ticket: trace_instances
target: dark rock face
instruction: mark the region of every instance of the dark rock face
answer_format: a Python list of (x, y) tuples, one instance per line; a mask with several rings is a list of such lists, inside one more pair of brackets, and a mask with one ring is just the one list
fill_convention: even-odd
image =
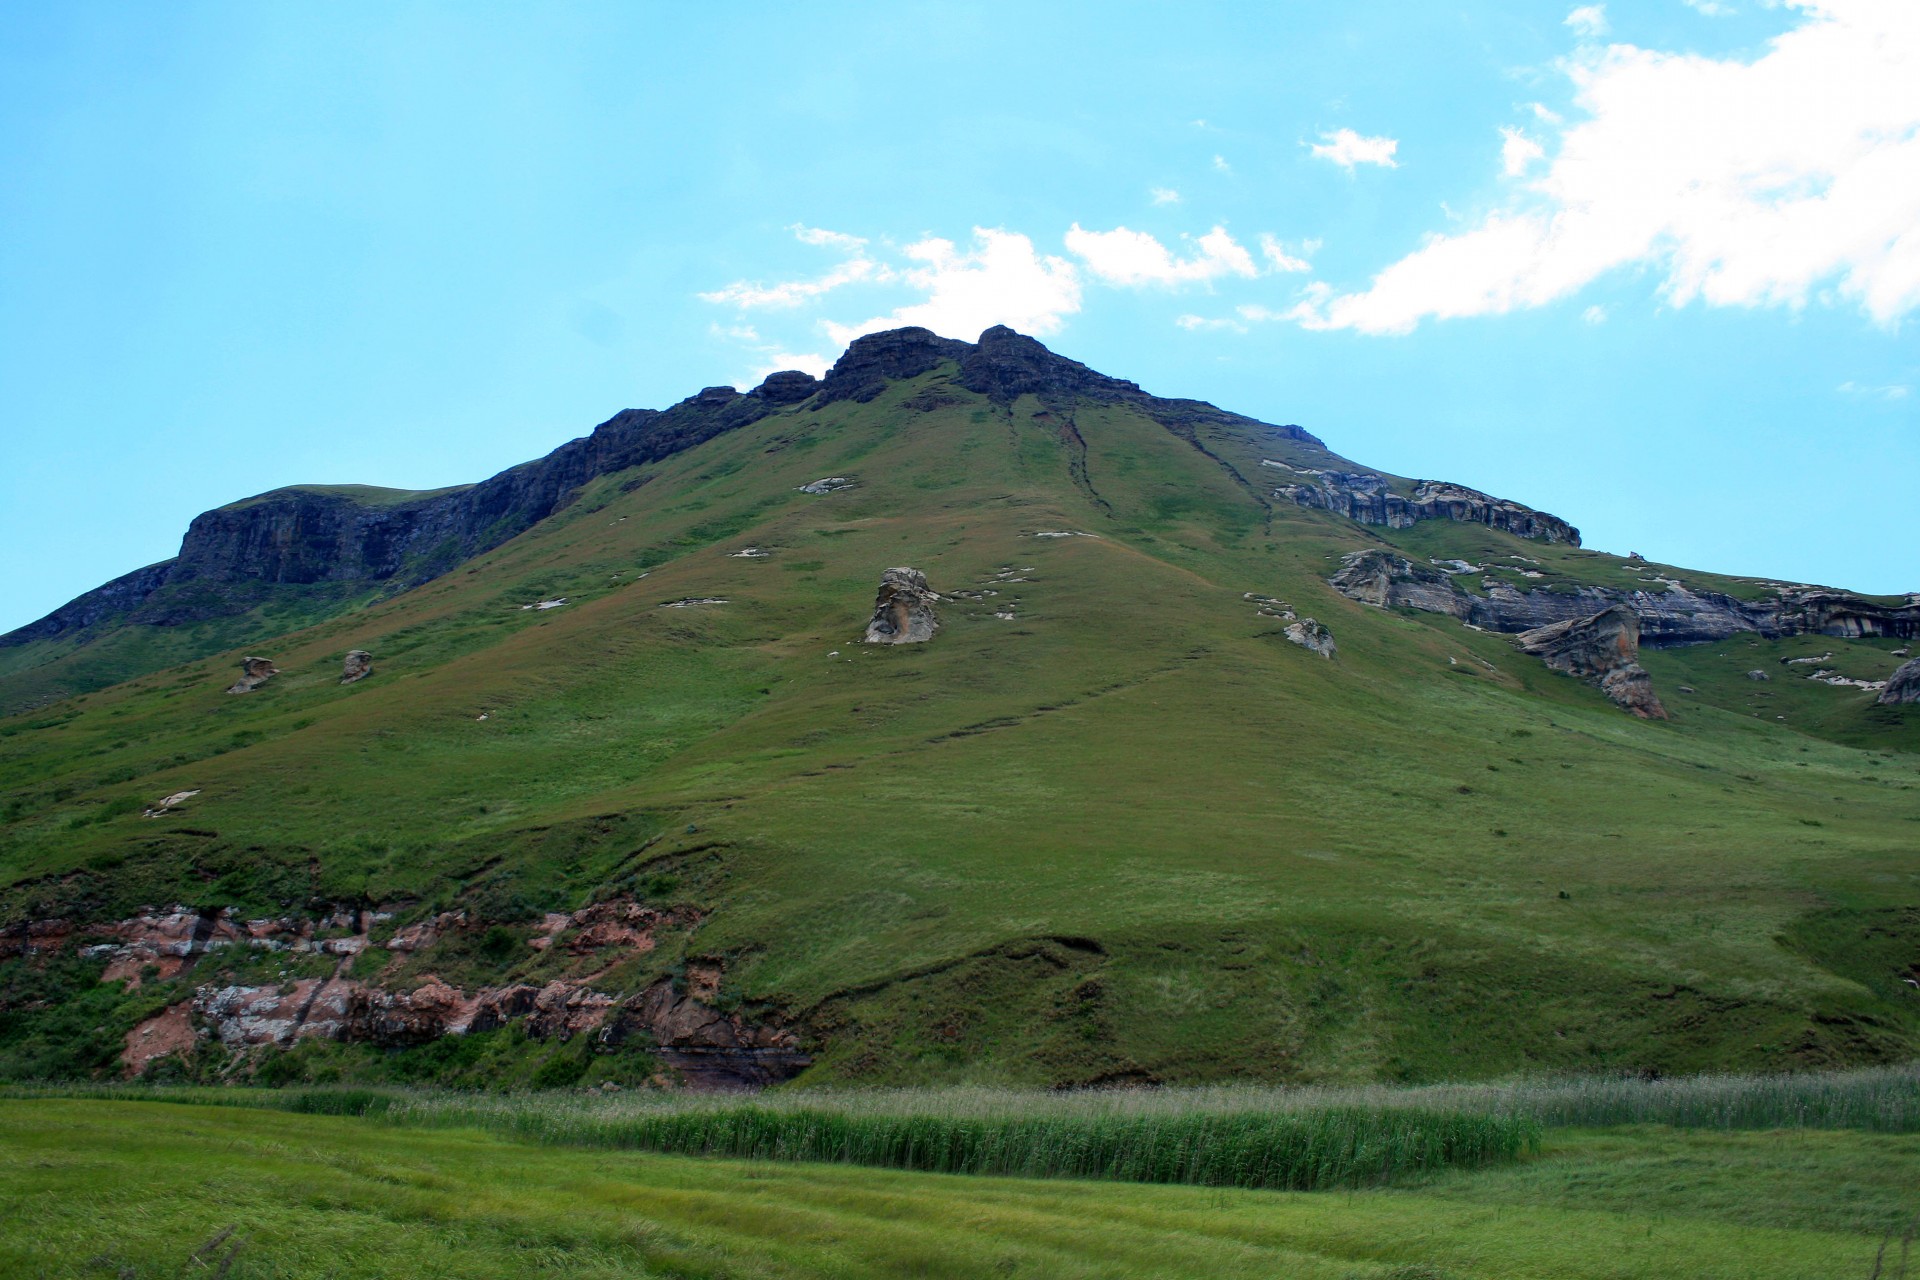
[(1803, 634), (1906, 637), (1920, 635), (1920, 599), (1911, 598), (1903, 605), (1887, 605), (1847, 593), (1809, 587), (1787, 587), (1757, 602), (1671, 584), (1660, 590), (1632, 590), (1584, 586), (1569, 590), (1533, 589), (1523, 592), (1509, 584), (1489, 579), (1485, 596), (1467, 593), (1447, 572), (1384, 548), (1349, 554), (1329, 583), (1351, 598), (1381, 607), (1409, 606), (1424, 612), (1446, 613), (1485, 630), (1510, 633), (1586, 617), (1619, 603), (1628, 606), (1639, 619), (1641, 643), (1654, 647), (1717, 641), (1737, 633), (1756, 632), (1770, 638)]
[(278, 669), (269, 659), (249, 656), (242, 660), (242, 677), (225, 691), (230, 694), (242, 694), (250, 692), (265, 684), (278, 674)]
[(1920, 703), (1920, 657), (1905, 662), (1894, 672), (1877, 698), (1879, 704), (1888, 706)]
[(1647, 673), (1638, 664), (1639, 622), (1632, 609), (1617, 605), (1589, 617), (1550, 624), (1521, 634), (1518, 638), (1522, 650), (1540, 657), (1551, 668), (1598, 684), (1611, 700), (1642, 719), (1667, 719), (1667, 713), (1654, 693)]
[(368, 505), (345, 493), (291, 487), (202, 514), (190, 524), (179, 557), (109, 582), (36, 622), (0, 637), (0, 646), (58, 637), (106, 623), (173, 625), (244, 612), (263, 597), (262, 586), (381, 583), (398, 590), (418, 585), (505, 541), (566, 506), (581, 486), (598, 476), (666, 457), (772, 413), (774, 401), (722, 387), (707, 389), (665, 411), (625, 410), (537, 462), (522, 464), (483, 482), (388, 505)]
[(893, 644), (918, 643), (930, 640), (940, 626), (932, 605), (940, 598), (929, 587), (924, 572), (908, 567), (897, 567), (884, 570), (870, 621), (863, 640), (871, 644)]
[(372, 674), (371, 654), (363, 650), (352, 650), (345, 655), (340, 683), (344, 685), (354, 683)]
[(805, 371), (788, 370), (772, 373), (751, 393), (773, 404), (782, 405), (797, 403), (811, 397), (820, 387), (820, 382)]
[(1348, 473), (1322, 470), (1307, 472), (1311, 481), (1277, 486), (1272, 496), (1305, 507), (1329, 510), (1363, 524), (1405, 529), (1422, 520), (1439, 519), (1477, 523), (1527, 538), (1580, 546), (1579, 530), (1557, 517), (1458, 485), (1426, 480), (1418, 481), (1410, 497), (1393, 493), (1386, 478), (1372, 473)]
[(1100, 374), (1082, 363), (1057, 355), (1036, 340), (1001, 325), (983, 331), (977, 343), (943, 338), (923, 328), (908, 328), (867, 335), (855, 340), (822, 381), (818, 404), (842, 400), (869, 401), (883, 392), (889, 380), (917, 377), (953, 361), (958, 385), (1006, 405), (1023, 395), (1034, 395), (1058, 411), (1076, 400), (1126, 403), (1188, 439), (1197, 426), (1213, 424), (1255, 428), (1270, 436), (1320, 445), (1321, 441), (1297, 426), (1267, 424), (1221, 410), (1206, 402), (1155, 397), (1141, 390), (1136, 383)]

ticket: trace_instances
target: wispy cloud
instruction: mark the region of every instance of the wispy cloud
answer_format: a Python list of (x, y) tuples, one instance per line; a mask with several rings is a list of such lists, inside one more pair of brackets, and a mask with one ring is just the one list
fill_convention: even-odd
[(1314, 157), (1328, 160), (1352, 172), (1358, 164), (1368, 164), (1388, 168), (1396, 168), (1397, 139), (1381, 136), (1364, 136), (1349, 128), (1342, 128), (1332, 133), (1322, 133), (1323, 143), (1309, 144)]
[(1228, 275), (1251, 278), (1259, 272), (1250, 254), (1222, 226), (1216, 226), (1193, 243), (1197, 251), (1186, 257), (1177, 256), (1151, 234), (1121, 226), (1109, 231), (1087, 231), (1075, 222), (1064, 237), (1067, 249), (1083, 260), (1089, 273), (1106, 283), (1125, 286), (1152, 285), (1168, 286), (1209, 281)]
[(1301, 256), (1294, 256), (1281, 241), (1269, 233), (1263, 233), (1259, 239), (1263, 256), (1275, 272), (1306, 272), (1312, 269), (1311, 264), (1304, 255), (1309, 254), (1319, 247), (1317, 242), (1300, 245)]
[(1152, 187), (1149, 193), (1152, 203), (1156, 206), (1173, 205), (1181, 203), (1182, 198), (1180, 192), (1174, 189), (1165, 187)]
[(848, 285), (859, 283), (882, 283), (892, 278), (891, 270), (861, 252), (868, 242), (863, 238), (796, 224), (789, 228), (802, 244), (839, 249), (851, 255), (822, 275), (810, 278), (768, 284), (739, 280), (720, 289), (698, 295), (702, 300), (712, 303), (732, 305), (743, 310), (792, 308)]
[(1595, 38), (1605, 35), (1610, 28), (1603, 4), (1579, 6), (1570, 11), (1563, 23), (1581, 38)]
[(1839, 393), (1853, 399), (1890, 403), (1901, 401), (1910, 396), (1911, 388), (1903, 384), (1871, 385), (1860, 384), (1850, 380), (1839, 385), (1836, 389)]

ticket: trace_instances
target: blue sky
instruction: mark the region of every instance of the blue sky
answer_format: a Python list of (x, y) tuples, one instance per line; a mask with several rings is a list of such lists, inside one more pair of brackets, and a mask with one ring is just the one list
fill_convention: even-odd
[(1920, 6), (1901, 0), (1316, 5), (924, 4), (0, 4), (0, 629), (22, 624), (104, 579), (168, 556), (198, 511), (290, 482), (359, 482), (423, 488), (476, 479), (544, 452), (625, 406), (662, 407), (710, 383), (747, 385), (772, 366), (829, 362), (852, 333), (916, 320), (962, 338), (1003, 320), (1106, 372), (1317, 433), (1351, 459), (1404, 474), (1454, 480), (1543, 507), (1582, 526), (1591, 545), (1694, 567), (1889, 591), (1920, 590), (1912, 517), (1920, 467)]

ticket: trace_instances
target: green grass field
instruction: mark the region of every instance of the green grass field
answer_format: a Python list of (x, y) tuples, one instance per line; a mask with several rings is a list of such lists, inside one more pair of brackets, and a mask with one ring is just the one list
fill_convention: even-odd
[(1852, 1131), (1684, 1131), (1656, 1126), (1550, 1130), (1538, 1156), (1503, 1168), (1443, 1173), (1406, 1187), (1311, 1193), (942, 1175), (796, 1163), (710, 1159), (534, 1145), (471, 1129), (418, 1129), (353, 1118), (147, 1102), (59, 1099), (0, 1099), (0, 1273), (25, 1277), (176, 1276), (226, 1268), (227, 1277), (540, 1276), (1310, 1277), (1421, 1280), (1685, 1277), (1689, 1280), (1868, 1277), (1885, 1234), (1912, 1220), (1920, 1178), (1920, 1137)]

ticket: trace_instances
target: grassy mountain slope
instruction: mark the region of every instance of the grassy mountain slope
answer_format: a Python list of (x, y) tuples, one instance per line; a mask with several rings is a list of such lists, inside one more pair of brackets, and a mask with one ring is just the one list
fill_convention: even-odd
[[(1920, 955), (1913, 854), (1920, 832), (1920, 719), (1855, 690), (1776, 681), (1763, 715), (1742, 672), (1805, 641), (1736, 641), (1646, 656), (1675, 719), (1640, 723), (1498, 636), (1349, 601), (1324, 583), (1345, 552), (1390, 542), (1437, 556), (1524, 553), (1599, 578), (1622, 562), (1441, 521), (1389, 532), (1263, 498), (1260, 460), (1347, 466), (1317, 446), (1245, 424), (1200, 425), (1190, 442), (1127, 404), (1002, 402), (961, 387), (946, 364), (860, 401), (794, 404), (679, 454), (593, 480), (565, 510), (433, 583), (273, 641), (280, 677), (244, 698), (225, 695), (239, 652), (178, 666), (0, 723), (0, 875), (6, 919), (110, 918), (169, 900), (270, 914), (313, 901), (388, 904), (403, 922), (456, 906), (512, 934), (511, 946), (408, 963), (459, 981), (540, 980), (557, 961), (522, 945), (539, 916), (617, 893), (708, 910), (696, 932), (604, 982), (627, 992), (694, 952), (726, 960), (722, 1004), (770, 1012), (804, 1029), (820, 1080), (1435, 1079), (1544, 1067), (1789, 1068), (1909, 1057), (1920, 1044), (1920, 1003), (1899, 977)], [(890, 648), (857, 644), (882, 568), (917, 566), (947, 599), (932, 643)], [(102, 1042), (211, 973), (212, 957), (174, 983), (97, 996)], [(1246, 593), (1281, 599), (1334, 630), (1337, 661), (1289, 644)], [(1884, 677), (1892, 641), (1818, 641)], [(300, 1051), (317, 1069), (359, 1071), (357, 1051), (317, 1043)], [(352, 647), (374, 653), (375, 676), (341, 688), (340, 659)], [(0, 1046), (52, 1035), (13, 1003)], [(202, 793), (166, 818), (139, 815), (159, 795)], [(820, 496), (797, 491), (822, 476), (853, 477), (858, 487)]]

